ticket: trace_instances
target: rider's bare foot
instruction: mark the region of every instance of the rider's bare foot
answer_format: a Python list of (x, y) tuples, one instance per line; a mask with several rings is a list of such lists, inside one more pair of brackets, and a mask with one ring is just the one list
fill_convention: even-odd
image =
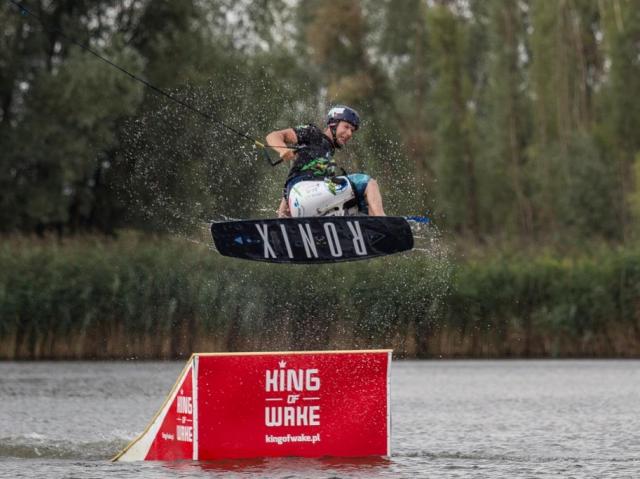
[(377, 181), (374, 179), (370, 179), (365, 190), (365, 198), (367, 202), (369, 212), (369, 216), (386, 216), (383, 208), (382, 199), (378, 185)]
[(277, 217), (280, 218), (286, 218), (291, 217), (291, 214), (288, 205), (288, 203), (283, 197), (279, 206), (277, 210)]

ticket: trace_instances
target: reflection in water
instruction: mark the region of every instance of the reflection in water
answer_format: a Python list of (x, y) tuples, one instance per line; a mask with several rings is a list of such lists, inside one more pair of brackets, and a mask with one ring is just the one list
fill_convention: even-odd
[(358, 458), (339, 458), (335, 457), (315, 458), (295, 458), (291, 457), (221, 460), (201, 462), (189, 461), (166, 462), (162, 465), (168, 469), (175, 471), (190, 471), (200, 470), (205, 472), (246, 474), (247, 475), (257, 474), (270, 476), (313, 477), (321, 473), (324, 478), (328, 472), (340, 476), (357, 474), (363, 477), (368, 477), (384, 473), (391, 463), (389, 459), (374, 456)]

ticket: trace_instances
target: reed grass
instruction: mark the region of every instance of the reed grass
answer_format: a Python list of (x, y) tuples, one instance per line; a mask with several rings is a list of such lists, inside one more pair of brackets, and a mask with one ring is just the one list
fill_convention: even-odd
[(157, 238), (127, 232), (116, 239), (86, 237), (63, 240), (20, 238), (4, 238), (0, 247), (0, 359), (178, 358), (196, 351), (234, 351), (393, 348), (402, 357), (640, 357), (640, 248), (602, 248), (593, 255), (569, 258), (545, 254), (523, 257), (495, 255), (463, 262), (437, 255), (414, 253), (362, 262), (324, 266), (269, 265), (221, 257), (207, 246), (176, 238)]

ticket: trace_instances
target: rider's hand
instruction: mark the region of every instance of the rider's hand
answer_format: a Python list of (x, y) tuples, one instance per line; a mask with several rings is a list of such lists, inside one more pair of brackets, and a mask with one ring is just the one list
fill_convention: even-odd
[(297, 150), (289, 149), (283, 149), (283, 150), (280, 154), (281, 159), (285, 161), (289, 161), (293, 159), (295, 157), (296, 151)]

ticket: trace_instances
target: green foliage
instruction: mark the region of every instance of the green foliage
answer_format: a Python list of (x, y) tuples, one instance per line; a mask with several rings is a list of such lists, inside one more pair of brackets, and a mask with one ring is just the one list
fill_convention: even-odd
[[(3, 230), (15, 226), (29, 230), (44, 224), (75, 224), (90, 216), (94, 201), (96, 176), (102, 168), (103, 156), (98, 148), (112, 148), (116, 142), (115, 127), (119, 117), (133, 113), (141, 99), (141, 87), (130, 82), (116, 71), (106, 70), (97, 59), (78, 49), (73, 49), (65, 63), (56, 72), (44, 72), (34, 80), (27, 103), (27, 111), (22, 120), (7, 140), (8, 150), (2, 161), (2, 188), (11, 193), (14, 209), (2, 210)], [(135, 71), (139, 59), (133, 51), (124, 49), (115, 57), (119, 63)]]
[(470, 108), (472, 88), (469, 73), (465, 68), (469, 54), (469, 30), (467, 25), (449, 9), (442, 7), (431, 10), (427, 21), (431, 35), (430, 40), (435, 53), (434, 64), (436, 82), (432, 99), (436, 107), (437, 123), (436, 131), (437, 145), (437, 161), (435, 169), (438, 179), (437, 196), (449, 226), (459, 231), (468, 230), (477, 235), (478, 230), (478, 213), (475, 159), (471, 151), (474, 140), (474, 123)]
[[(636, 190), (633, 194), (630, 195), (629, 200), (631, 213), (634, 220), (634, 233), (636, 237), (640, 232), (640, 228), (637, 227), (640, 223), (640, 191)], [(634, 184), (638, 184), (640, 181), (640, 154), (637, 154), (633, 166), (633, 178)]]
[(337, 159), (349, 172), (366, 171), (380, 182), (387, 211), (398, 215), (429, 211), (446, 229), (477, 242), (505, 239), (522, 243), (539, 242), (628, 241), (635, 229), (633, 165), (640, 149), (640, 76), (637, 47), (640, 18), (640, 0), (604, 1), (487, 0), (434, 2), (389, 0), (268, 2), (142, 0), (137, 2), (97, 0), (90, 2), (43, 2), (39, 11), (47, 28), (31, 17), (21, 17), (9, 3), (0, 7), (0, 184), (0, 232), (42, 233), (51, 229), (63, 235), (89, 229), (113, 233), (122, 227), (184, 233), (215, 216), (273, 216), (287, 167), (269, 168), (257, 159), (252, 144), (134, 82), (48, 29), (60, 29), (146, 80), (251, 136), (263, 138), (269, 131), (307, 122), (320, 122), (330, 103), (351, 103), (363, 113), (363, 127)]
[[(18, 239), (4, 242), (0, 250), (0, 341), (3, 357), (44, 357), (51, 356), (84, 357), (184, 355), (199, 348), (286, 348), (309, 349), (325, 347), (328, 341), (347, 347), (382, 347), (398, 335), (404, 335), (407, 325), (435, 319), (434, 313), (446, 292), (448, 265), (440, 259), (395, 257), (363, 263), (320, 267), (275, 266), (238, 261), (214, 255), (203, 246), (180, 240), (163, 240), (128, 234), (118, 241), (79, 239), (55, 243)], [(384, 273), (387, 281), (374, 281)], [(390, 315), (399, 319), (390, 323)]]
[(296, 266), (260, 264), (220, 257), (203, 246), (191, 242), (128, 234), (116, 241), (86, 238), (59, 242), (13, 239), (3, 242), (0, 251), (0, 348), (2, 358), (170, 357), (185, 356), (194, 351), (393, 347), (398, 354), (414, 357), (499, 356), (536, 357), (547, 356), (637, 356), (640, 333), (637, 299), (640, 289), (640, 250), (593, 247), (583, 255), (569, 258), (543, 252), (536, 255), (495, 255), (454, 265), (445, 258), (420, 252), (359, 263), (318, 266)]
[(566, 192), (563, 196), (564, 204), (560, 205), (559, 214), (564, 226), (568, 229), (573, 230), (578, 237), (598, 236), (609, 239), (621, 239), (622, 234), (621, 219), (616, 210), (614, 191), (616, 187), (616, 179), (615, 172), (611, 168), (610, 159), (605, 156), (589, 136), (585, 134), (575, 134), (570, 140), (564, 160), (568, 171), (567, 176)]
[(479, 61), (480, 65), (478, 82), (487, 88), (479, 88), (478, 103), (479, 115), (486, 116), (486, 120), (477, 122), (481, 140), (477, 142), (478, 159), (478, 176), (481, 187), (479, 193), (484, 229), (492, 234), (503, 231), (510, 236), (525, 236), (533, 234), (532, 204), (529, 195), (531, 188), (531, 179), (526, 170), (528, 161), (527, 147), (531, 142), (530, 102), (527, 97), (527, 79), (522, 56), (522, 48), (527, 40), (523, 27), (525, 15), (519, 3), (496, 0), (486, 5), (485, 22), (480, 22), (475, 29), (483, 29), (486, 22), (491, 30), (483, 34), (487, 43), (487, 58)]
[(590, 355), (636, 355), (632, 349), (624, 350), (628, 345), (637, 344), (639, 331), (636, 302), (633, 298), (639, 287), (638, 264), (640, 257), (636, 249), (615, 251), (600, 249), (586, 256), (562, 259), (554, 255), (543, 254), (535, 257), (496, 257), (471, 263), (458, 269), (448, 304), (452, 306), (448, 321), (458, 321), (458, 327), (466, 334), (475, 330), (481, 337), (480, 342), (500, 355), (538, 355), (542, 353), (553, 356)]

